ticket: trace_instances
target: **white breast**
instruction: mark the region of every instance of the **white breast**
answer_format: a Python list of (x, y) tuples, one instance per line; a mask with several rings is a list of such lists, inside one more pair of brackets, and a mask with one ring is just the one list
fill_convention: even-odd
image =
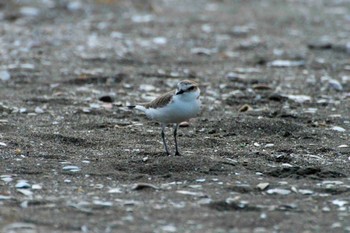
[(190, 119), (196, 117), (200, 110), (200, 105), (201, 105), (200, 101), (198, 97), (200, 93), (194, 92), (190, 93), (186, 93), (181, 95), (174, 95), (172, 102), (165, 106), (161, 108), (153, 108), (145, 109), (146, 115), (152, 119), (164, 123), (179, 123)]

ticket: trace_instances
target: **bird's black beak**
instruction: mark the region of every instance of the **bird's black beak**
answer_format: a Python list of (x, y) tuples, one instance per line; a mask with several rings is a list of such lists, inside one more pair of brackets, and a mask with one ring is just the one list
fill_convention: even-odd
[(180, 89), (182, 90), (178, 90), (176, 93), (176, 95), (183, 94), (184, 92), (184, 90)]

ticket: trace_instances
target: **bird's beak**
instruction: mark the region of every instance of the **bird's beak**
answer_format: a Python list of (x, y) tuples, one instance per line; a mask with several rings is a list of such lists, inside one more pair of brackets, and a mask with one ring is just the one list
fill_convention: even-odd
[(178, 95), (184, 93), (184, 90), (180, 89), (182, 90), (178, 90), (176, 93), (176, 95)]

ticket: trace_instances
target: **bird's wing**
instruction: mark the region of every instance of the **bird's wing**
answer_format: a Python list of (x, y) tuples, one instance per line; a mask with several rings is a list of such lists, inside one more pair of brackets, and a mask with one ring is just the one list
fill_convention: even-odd
[(173, 100), (174, 91), (170, 91), (162, 95), (150, 102), (145, 104), (141, 104), (147, 109), (150, 108), (154, 108), (154, 109), (163, 107), (169, 103)]

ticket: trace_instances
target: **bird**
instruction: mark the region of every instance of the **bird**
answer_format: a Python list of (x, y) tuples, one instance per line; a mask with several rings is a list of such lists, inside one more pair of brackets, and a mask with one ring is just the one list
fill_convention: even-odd
[(201, 109), (200, 93), (200, 89), (198, 83), (194, 81), (190, 80), (183, 80), (179, 82), (178, 81), (176, 90), (170, 91), (158, 97), (152, 101), (147, 103), (132, 105), (128, 106), (129, 109), (136, 109), (144, 112), (147, 117), (161, 124), (161, 135), (166, 155), (171, 156), (166, 142), (165, 131), (167, 124), (173, 124), (173, 133), (175, 145), (175, 156), (180, 156), (181, 154), (178, 149), (177, 136), (177, 131), (180, 123), (188, 120), (197, 116)]

